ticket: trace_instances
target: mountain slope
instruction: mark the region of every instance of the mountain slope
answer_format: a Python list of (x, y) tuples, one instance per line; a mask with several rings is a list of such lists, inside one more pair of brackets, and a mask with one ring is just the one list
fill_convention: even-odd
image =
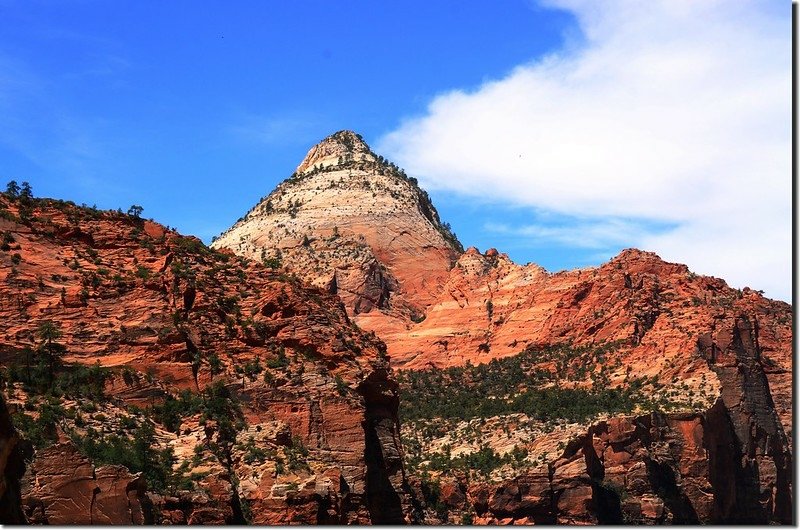
[(153, 222), (114, 212), (103, 212), (64, 202), (0, 194), (0, 379), (18, 429), (38, 447), (22, 481), (23, 508), (28, 522), (75, 523), (132, 523), (146, 521), (171, 523), (402, 522), (410, 513), (400, 455), (396, 389), (380, 342), (363, 334), (351, 323), (335, 297), (303, 286), (256, 263), (208, 249), (196, 238), (184, 237)]
[[(413, 187), (371, 186), (369, 179), (381, 179), (380, 159), (353, 135), (339, 132), (312, 149), (296, 173), (215, 244), (245, 255), (270, 254), (276, 248), (293, 248), (281, 268), (339, 294), (360, 327), (373, 331), (386, 343), (393, 367), (401, 369), (402, 415), (406, 463), (428, 505), (428, 521), (452, 521), (474, 512), (482, 522), (671, 522), (789, 521), (791, 504), (792, 356), (792, 306), (764, 298), (758, 291), (731, 289), (720, 279), (696, 275), (683, 265), (665, 262), (654, 254), (630, 248), (600, 267), (550, 273), (536, 265), (519, 266), (493, 248), (484, 253), (452, 245), (453, 267), (440, 259), (431, 273), (408, 257), (430, 248), (405, 234), (402, 246), (376, 242), (376, 235), (401, 217), (414, 234), (431, 230), (419, 217), (403, 217), (405, 211), (420, 212), (420, 193)], [(503, 495), (516, 495), (537, 483), (539, 501), (511, 502)], [(492, 508), (491, 492), (500, 483), (518, 493), (501, 493)], [(624, 439), (633, 458), (621, 460), (617, 445)], [(436, 495), (437, 485), (449, 484), (448, 501)], [(348, 237), (337, 247), (340, 225), (349, 226)], [(658, 452), (664, 443), (682, 449), (669, 455)], [(350, 154), (366, 164), (353, 174)], [(303, 231), (293, 233), (285, 228), (298, 218)], [(341, 248), (360, 248), (363, 253), (334, 254)], [(274, 199), (289, 210), (272, 213)], [(344, 283), (342, 270), (358, 271)], [(638, 485), (645, 467), (648, 487)], [(597, 486), (608, 475), (615, 484)], [(399, 263), (414, 272), (403, 277)], [(626, 435), (608, 434), (622, 428)]]
[(380, 333), (396, 366), (402, 368), (442, 367), (482, 362), (517, 354), (528, 347), (569, 342), (575, 346), (619, 342), (620, 368), (609, 367), (612, 381), (621, 380), (629, 370), (633, 375), (654, 377), (667, 386), (675, 379), (697, 393), (717, 387), (717, 376), (696, 354), (699, 338), (731, 323), (737, 316), (744, 315), (757, 324), (762, 358), (779, 415), (787, 431), (791, 431), (791, 411), (792, 307), (786, 303), (769, 300), (751, 289), (739, 290), (729, 288), (723, 280), (692, 274), (685, 265), (665, 263), (654, 254), (629, 249), (600, 267), (551, 274), (536, 265), (518, 266), (504, 255), (490, 249), (485, 255), (469, 248), (456, 264), (439, 298), (429, 306), (425, 321), (411, 326), (402, 333)]
[(227, 248), (238, 254), (284, 267), (305, 281), (339, 295), (350, 315), (357, 316), (373, 311), (407, 320), (420, 317), (442, 289), (449, 271), (462, 249), (457, 239), (441, 221), (427, 194), (400, 170), (372, 152), (359, 136), (350, 131), (339, 131), (312, 148), (292, 176), (282, 183), (230, 229), (212, 243), (212, 248)]

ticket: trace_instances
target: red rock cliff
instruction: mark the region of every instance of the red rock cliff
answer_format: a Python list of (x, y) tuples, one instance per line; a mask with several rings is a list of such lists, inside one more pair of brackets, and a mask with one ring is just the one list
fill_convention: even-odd
[[(28, 521), (54, 523), (226, 522), (287, 523), (401, 522), (410, 515), (399, 445), (396, 387), (380, 342), (362, 333), (350, 321), (337, 298), (248, 261), (209, 250), (196, 238), (184, 237), (155, 223), (112, 212), (101, 212), (58, 201), (0, 198), (0, 229), (5, 242), (0, 261), (0, 361), (5, 367), (24, 365), (28, 349), (43, 349), (36, 327), (48, 320), (60, 331), (56, 342), (64, 348), (63, 368), (98, 365), (110, 374), (98, 412), (84, 412), (85, 401), (58, 398), (64, 415), (56, 419), (51, 435), (63, 444), (37, 450), (23, 480), (23, 503)], [(77, 436), (133, 436), (140, 424), (154, 425), (156, 446), (175, 454), (174, 472), (196, 479), (158, 495), (136, 475), (120, 467), (96, 465), (76, 452), (66, 439)], [(243, 413), (234, 433), (226, 433), (219, 421), (189, 413), (168, 427), (146, 410), (185, 391), (204, 392), (219, 380)], [(47, 399), (32, 395), (23, 383), (8, 384), (11, 406), (36, 422)], [(22, 405), (33, 399), (32, 412)]]

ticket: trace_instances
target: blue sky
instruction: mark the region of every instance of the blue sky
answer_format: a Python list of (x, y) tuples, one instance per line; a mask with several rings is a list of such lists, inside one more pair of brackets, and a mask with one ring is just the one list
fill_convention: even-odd
[[(708, 231), (689, 215), (666, 215), (646, 198), (651, 158), (621, 169), (602, 157), (612, 150), (590, 139), (549, 165), (514, 168), (519, 160), (542, 159), (559, 150), (548, 145), (564, 133), (557, 125), (568, 122), (581, 131), (632, 131), (632, 138), (642, 138), (634, 120), (617, 123), (615, 105), (637, 100), (637, 82), (625, 68), (607, 68), (599, 58), (605, 52), (621, 66), (638, 58), (611, 54), (619, 49), (646, 49), (647, 38), (630, 29), (635, 21), (657, 40), (659, 31), (679, 34), (702, 56), (702, 33), (692, 32), (690, 15), (671, 13), (667, 4), (643, 12), (615, 2), (479, 0), (382, 2), (330, 1), (171, 2), (0, 0), (0, 178), (31, 181), (35, 193), (113, 209), (141, 203), (147, 216), (209, 241), (293, 171), (311, 145), (336, 129), (356, 129), (378, 151), (401, 164), (429, 188), (435, 204), (465, 245), (495, 246), (519, 262), (536, 262), (551, 270), (598, 264), (628, 246), (644, 246), (699, 270), (755, 287), (774, 272), (729, 270), (710, 259), (696, 261), (671, 249), (704, 244), (690, 235)], [(719, 41), (753, 19), (757, 30), (746, 43), (758, 47), (787, 17), (783, 11), (750, 6), (707, 26)], [(654, 136), (649, 144), (661, 149), (658, 161), (679, 157), (698, 171), (709, 169), (704, 158)], [(633, 190), (646, 200), (640, 209), (619, 206), (603, 189)], [(603, 85), (630, 87), (620, 100), (604, 100), (588, 110), (579, 105), (604, 92)], [(697, 74), (682, 72), (659, 83), (668, 101), (670, 83), (697, 91)], [(702, 193), (715, 193), (714, 182), (698, 182), (683, 165), (671, 169)], [(667, 203), (686, 204), (683, 196), (664, 191), (656, 176), (652, 186)], [(749, 138), (724, 138), (708, 146), (713, 153)], [(577, 158), (589, 165), (562, 172), (552, 169)], [(598, 170), (593, 182), (609, 182), (595, 190), (579, 177)], [(785, 278), (767, 293), (788, 298)], [(587, 197), (557, 194), (563, 188), (595, 193)], [(599, 65), (609, 79), (581, 75)], [(670, 73), (675, 57), (656, 55)], [(785, 272), (787, 262), (782, 255), (772, 259)], [(576, 114), (553, 114), (552, 109), (574, 109)], [(711, 59), (717, 45), (713, 38), (707, 43)], [(495, 120), (509, 112), (516, 117), (506, 122)], [(436, 153), (419, 149), (422, 138)], [(780, 62), (763, 76), (782, 72)], [(784, 130), (760, 136), (783, 138)], [(745, 66), (764, 63), (756, 55)], [(730, 71), (751, 72), (737, 64)], [(777, 181), (785, 168), (774, 168)]]

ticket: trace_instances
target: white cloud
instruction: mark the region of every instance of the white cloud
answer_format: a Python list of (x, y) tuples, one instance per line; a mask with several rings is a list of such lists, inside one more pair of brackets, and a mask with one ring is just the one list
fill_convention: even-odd
[(623, 246), (632, 239), (640, 239), (651, 234), (647, 230), (654, 230), (637, 222), (616, 218), (604, 219), (570, 219), (568, 223), (563, 221), (559, 224), (546, 223), (525, 225), (518, 227), (512, 227), (505, 223), (488, 222), (484, 224), (483, 228), (485, 232), (501, 235), (510, 235), (525, 240), (553, 243), (587, 249), (603, 249), (613, 246)]
[[(447, 190), (571, 215), (650, 220), (674, 224), (675, 229), (653, 233), (637, 228), (628, 235), (629, 244), (657, 252), (665, 259), (687, 263), (696, 272), (723, 277), (732, 285), (763, 289), (771, 296), (788, 300), (791, 295), (791, 22), (788, 2), (779, 9), (765, 2), (671, 0), (651, 1), (554, 0), (547, 5), (572, 11), (582, 31), (582, 41), (565, 44), (564, 50), (521, 66), (502, 79), (485, 83), (474, 91), (457, 90), (435, 97), (423, 116), (410, 119), (378, 142), (377, 150), (387, 154), (432, 189)], [(595, 231), (602, 240), (606, 228), (621, 228), (601, 221)]]

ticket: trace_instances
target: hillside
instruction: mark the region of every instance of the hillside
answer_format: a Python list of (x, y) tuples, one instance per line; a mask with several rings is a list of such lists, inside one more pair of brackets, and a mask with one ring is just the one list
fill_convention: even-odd
[[(106, 212), (48, 199), (35, 199), (24, 189), (20, 194), (0, 194), (0, 360), (4, 400), (25, 443), (18, 441), (3, 428), (5, 447), (34, 456), (23, 471), (0, 459), (11, 498), (20, 497), (25, 520), (34, 523), (288, 523), (402, 522), (410, 512), (400, 457), (396, 388), (381, 343), (354, 327), (334, 296), (301, 286), (296, 280), (244, 259), (208, 249), (196, 238), (183, 236), (156, 223), (118, 212)], [(7, 516), (6, 522), (18, 522), (19, 513)]]
[[(458, 522), (469, 514), (481, 522), (702, 522), (787, 520), (790, 495), (792, 408), (792, 307), (751, 289), (731, 289), (723, 280), (694, 274), (684, 265), (665, 262), (654, 254), (630, 248), (600, 267), (551, 273), (534, 264), (518, 265), (496, 249), (463, 251), (448, 235), (450, 261), (426, 259), (429, 245), (410, 239), (410, 234), (441, 233), (439, 216), (419, 216), (425, 195), (404, 173), (371, 151), (355, 133), (338, 132), (311, 149), (299, 169), (213, 245), (257, 258), (339, 295), (357, 324), (382, 338), (401, 384), (401, 416), (407, 467), (419, 492), (438, 510), (426, 520)], [(486, 505), (479, 492), (505, 484), (518, 491), (545, 476), (535, 510)], [(619, 462), (618, 447), (607, 457), (586, 445), (604, 440), (614, 428), (624, 430), (628, 457)], [(398, 246), (375, 235), (392, 232), (397, 218), (407, 227)], [(341, 289), (342, 270), (355, 271), (357, 289)], [(571, 480), (559, 483), (553, 475), (567, 463)], [(446, 484), (453, 496), (447, 503), (435, 493)], [(643, 489), (636, 474), (646, 466), (648, 487)], [(658, 452), (662, 443), (674, 448), (670, 456)], [(736, 447), (722, 455), (714, 444)], [(335, 252), (359, 246), (363, 254)]]

